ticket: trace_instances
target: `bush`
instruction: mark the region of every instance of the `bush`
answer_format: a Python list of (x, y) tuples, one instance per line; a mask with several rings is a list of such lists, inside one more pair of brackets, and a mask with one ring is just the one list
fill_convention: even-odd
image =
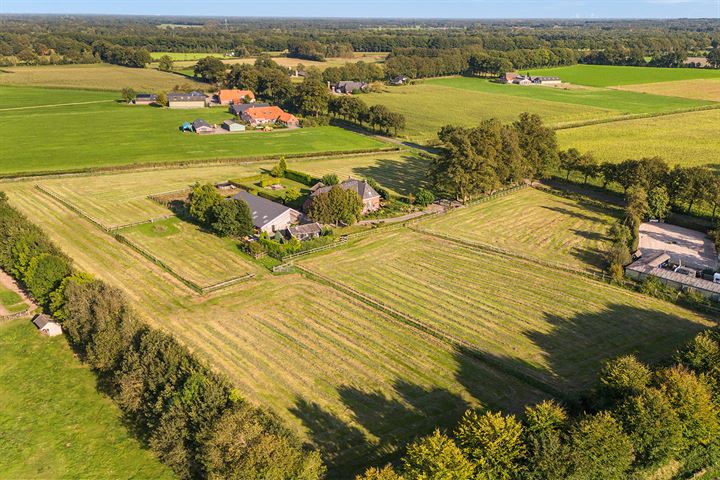
[(333, 173), (328, 173), (330, 174), (326, 174), (321, 178), (321, 182), (325, 185), (328, 186), (332, 186), (337, 185), (340, 183), (337, 174)]
[(432, 192), (424, 188), (419, 188), (415, 194), (414, 199), (415, 203), (421, 207), (425, 207), (429, 205), (435, 201), (435, 197)]
[(245, 241), (240, 244), (241, 250), (255, 258), (259, 258), (265, 254), (266, 254), (266, 250), (260, 242), (256, 241)]
[(307, 186), (311, 186), (317, 183), (317, 179), (311, 175), (301, 172), (293, 170), (286, 170), (285, 174), (285, 178), (298, 182)]
[(301, 122), (303, 128), (308, 128), (324, 126), (328, 126), (330, 123), (330, 117), (328, 116), (319, 115), (315, 117), (307, 117), (303, 118)]
[(269, 178), (264, 178), (260, 180), (259, 185), (262, 187), (268, 187), (277, 183), (277, 178), (271, 177)]

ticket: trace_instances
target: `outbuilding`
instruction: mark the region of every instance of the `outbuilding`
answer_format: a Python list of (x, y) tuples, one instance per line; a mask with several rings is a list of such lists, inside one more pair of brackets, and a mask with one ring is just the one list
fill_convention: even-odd
[(233, 119), (228, 119), (230, 120), (225, 120), (222, 124), (222, 128), (230, 132), (238, 132), (245, 131), (246, 129), (245, 125), (242, 124)]
[(299, 222), (303, 214), (289, 207), (255, 195), (243, 190), (231, 198), (242, 200), (248, 204), (251, 214), (254, 227), (261, 232), (265, 232), (269, 234), (285, 231), (290, 226)]
[(136, 95), (135, 99), (133, 100), (133, 104), (140, 105), (150, 105), (155, 103), (157, 99), (157, 95), (153, 94), (146, 93), (142, 93)]
[(301, 241), (308, 240), (316, 238), (320, 236), (322, 232), (322, 225), (316, 222), (290, 227), (288, 228), (288, 232), (291, 237)]
[(181, 109), (198, 108), (204, 108), (207, 104), (207, 96), (201, 92), (194, 91), (189, 93), (173, 92), (167, 94), (168, 104), (169, 108)]
[(37, 314), (33, 319), (33, 323), (43, 335), (46, 335), (52, 337), (57, 336), (62, 334), (62, 329), (59, 323), (58, 323), (51, 317), (47, 315), (43, 314)]
[(192, 122), (192, 127), (195, 132), (199, 134), (204, 133), (210, 133), (214, 132), (214, 128), (209, 123), (202, 119), (197, 119)]

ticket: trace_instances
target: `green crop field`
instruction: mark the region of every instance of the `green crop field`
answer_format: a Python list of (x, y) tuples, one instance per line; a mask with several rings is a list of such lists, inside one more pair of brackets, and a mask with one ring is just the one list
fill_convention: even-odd
[(547, 123), (554, 126), (596, 119), (608, 118), (619, 115), (619, 112), (610, 109), (513, 96), (455, 88), (428, 83), (390, 88), (385, 92), (361, 95), (368, 104), (381, 104), (406, 116), (407, 128), (400, 135), (413, 140), (424, 140), (435, 138), (437, 131), (446, 124), (474, 126), (484, 119), (497, 118), (504, 122), (514, 121), (522, 111), (540, 114)]
[(101, 90), (109, 90), (119, 92), (122, 88), (131, 87), (138, 91), (147, 91), (154, 92), (167, 91), (178, 85), (186, 85), (203, 90), (208, 88), (208, 84), (198, 82), (172, 73), (162, 72), (152, 68), (139, 69), (103, 64), (93, 64), (89, 65), (71, 65), (4, 67), (0, 68), (0, 85), (32, 86)]
[(351, 246), (300, 262), (301, 266), (362, 292), (427, 326), (466, 343), (468, 349), (482, 353), (507, 368), (569, 394), (583, 391), (594, 382), (602, 360), (633, 351), (649, 362), (665, 358), (697, 332), (710, 324), (697, 315), (678, 307), (574, 274), (545, 267), (538, 264), (468, 248), (424, 234), (398, 230), (357, 241)]
[[(250, 132), (227, 135), (201, 135), (180, 132), (178, 128), (184, 122), (200, 118), (218, 124), (231, 116), (223, 108), (211, 108), (188, 110), (174, 110), (109, 102), (38, 109), (0, 111), (0, 125), (6, 137), (17, 140), (0, 143), (0, 174), (81, 169), (97, 167), (178, 161), (252, 157), (269, 155), (294, 154), (381, 148), (387, 145), (372, 138), (347, 131), (337, 127), (324, 127), (266, 132)], [(52, 103), (54, 89), (28, 91), (38, 104)], [(12, 88), (13, 95), (18, 95), (17, 88)], [(79, 92), (78, 102), (84, 97)]]
[(572, 65), (574, 66), (530, 70), (530, 75), (559, 76), (565, 82), (574, 84), (601, 87), (640, 84), (708, 78), (720, 78), (720, 71), (708, 69), (640, 67), (624, 66), (582, 65)]
[(138, 441), (130, 437), (119, 410), (111, 400), (98, 392), (94, 374), (86, 367), (81, 365), (62, 337), (50, 338), (41, 336), (27, 318), (0, 325), (0, 433), (0, 478), (9, 479), (106, 478), (169, 479), (174, 477), (150, 452), (141, 448)]
[(567, 89), (550, 87), (532, 86), (508, 85), (492, 82), (486, 79), (462, 77), (451, 77), (428, 80), (426, 83), (473, 91), (548, 101), (616, 110), (621, 114), (654, 113), (712, 105), (711, 101), (696, 100), (618, 90), (596, 88), (578, 89)]
[(204, 232), (197, 226), (174, 217), (169, 219), (128, 228), (118, 231), (120, 235), (157, 258), (179, 275), (202, 287), (209, 286), (251, 273), (256, 273), (258, 269), (239, 249), (237, 242)]
[(720, 102), (720, 77), (712, 79), (705, 79), (685, 80), (670, 82), (629, 85), (620, 87), (622, 90), (652, 94), (706, 100)]
[(606, 232), (616, 218), (617, 212), (598, 207), (582, 200), (575, 200), (557, 196), (531, 187), (518, 192), (469, 207), (460, 208), (448, 214), (431, 218), (418, 224), (418, 228), (453, 236), (468, 241), (494, 245), (526, 256), (535, 257), (546, 261), (599, 271), (604, 267), (602, 255), (606, 246)]
[(592, 151), (598, 160), (617, 162), (627, 159), (635, 159), (659, 155), (671, 165), (680, 164), (684, 166), (708, 165), (716, 170), (720, 170), (720, 159), (716, 153), (720, 150), (720, 110), (707, 111), (684, 113), (643, 119), (629, 120), (562, 130), (557, 132), (559, 144), (563, 148), (575, 147), (582, 151)]

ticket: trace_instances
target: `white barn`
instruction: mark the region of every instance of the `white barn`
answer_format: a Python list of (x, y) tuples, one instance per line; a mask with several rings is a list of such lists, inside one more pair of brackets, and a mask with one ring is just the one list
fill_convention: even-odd
[(62, 334), (62, 329), (60, 325), (51, 317), (47, 315), (43, 314), (39, 314), (34, 317), (33, 322), (42, 334), (52, 337), (57, 336)]

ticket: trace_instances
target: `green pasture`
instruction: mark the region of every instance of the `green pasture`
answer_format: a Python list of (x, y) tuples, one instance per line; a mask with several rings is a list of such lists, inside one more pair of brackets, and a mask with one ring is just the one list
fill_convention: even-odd
[(406, 116), (407, 127), (399, 135), (416, 141), (436, 138), (436, 134), (442, 126), (449, 124), (465, 126), (475, 126), (485, 119), (496, 118), (504, 122), (515, 121), (521, 112), (538, 113), (551, 127), (584, 121), (608, 118), (619, 115), (618, 111), (606, 108), (552, 101), (456, 88), (426, 82), (421, 84), (390, 88), (385, 92), (362, 95), (362, 99), (371, 105), (381, 104)]
[(713, 102), (618, 90), (594, 88), (582, 89), (567, 89), (551, 87), (535, 86), (506, 85), (479, 78), (461, 77), (451, 77), (428, 80), (427, 83), (467, 90), (509, 96), (549, 101), (568, 104), (579, 105), (615, 110), (620, 114), (654, 113), (693, 108), (713, 104)]
[(8, 314), (18, 313), (26, 309), (27, 307), (22, 298), (19, 294), (0, 285), (0, 312), (4, 311)]
[(579, 64), (573, 66), (539, 69), (532, 69), (528, 72), (532, 75), (558, 76), (565, 82), (574, 84), (598, 87), (604, 87), (674, 81), (710, 78), (720, 78), (720, 71), (708, 69), (640, 67), (623, 66), (583, 65)]
[[(232, 116), (223, 108), (211, 108), (187, 110), (173, 110), (148, 106), (138, 106), (112, 102), (41, 109), (9, 111), (0, 111), (0, 127), (9, 141), (0, 143), (0, 174), (23, 172), (41, 172), (153, 163), (252, 157), (287, 154), (303, 154), (380, 148), (387, 145), (380, 141), (335, 127), (321, 127), (295, 130), (279, 129), (272, 132), (248, 132), (232, 134), (204, 135), (180, 132), (179, 127), (183, 122), (203, 118), (212, 124), (218, 124)], [(52, 101), (54, 90), (48, 89), (41, 93), (45, 98), (37, 102)]]
[(577, 268), (599, 271), (604, 268), (603, 252), (607, 249), (608, 240), (605, 235), (619, 213), (581, 200), (568, 199), (532, 188), (527, 188), (518, 192), (468, 207), (460, 208), (448, 214), (433, 217), (419, 223), (418, 227), (475, 243), (490, 244), (522, 255)]
[(561, 148), (574, 147), (584, 152), (592, 152), (599, 161), (619, 162), (628, 159), (638, 159), (643, 157), (660, 156), (670, 165), (696, 166), (705, 165), (720, 171), (720, 124), (720, 110), (710, 110), (600, 124), (561, 130), (557, 132), (558, 140)]
[(111, 102), (116, 101), (119, 97), (119, 93), (87, 90), (69, 89), (52, 89), (37, 87), (0, 87), (0, 112), (8, 110), (37, 109), (43, 112), (45, 108), (61, 106), (68, 104), (99, 102)]
[(148, 451), (143, 449), (137, 440), (129, 436), (120, 411), (110, 399), (99, 392), (95, 376), (87, 367), (80, 364), (63, 337), (50, 338), (41, 336), (27, 318), (0, 325), (0, 436), (0, 479), (70, 479), (74, 478), (95, 479), (109, 478), (138, 479), (172, 479), (172, 474)]

